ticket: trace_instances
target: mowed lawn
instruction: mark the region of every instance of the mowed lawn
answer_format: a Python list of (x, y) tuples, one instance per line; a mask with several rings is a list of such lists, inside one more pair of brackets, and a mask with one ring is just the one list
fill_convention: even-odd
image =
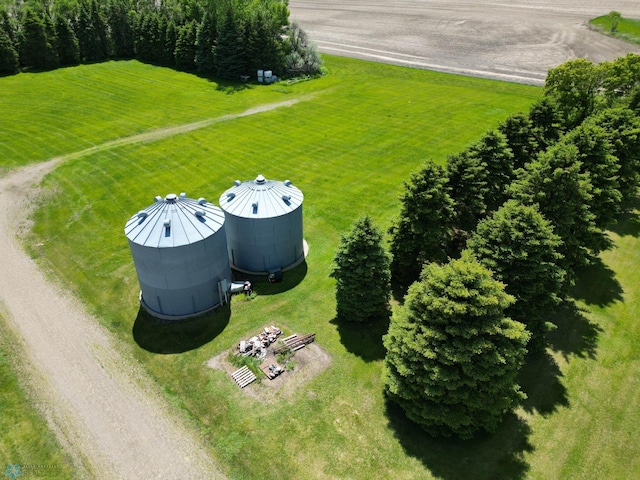
[[(600, 269), (584, 273), (587, 280), (576, 289), (577, 304), (560, 312), (550, 354), (530, 360), (522, 382), (530, 398), (517, 415), (509, 416), (497, 433), (468, 442), (430, 439), (383, 399), (380, 373), (384, 351), (380, 342), (387, 325), (345, 326), (334, 323), (334, 282), (328, 276), (339, 237), (359, 215), (368, 213), (384, 231), (398, 212), (403, 181), (428, 158), (444, 163), (446, 155), (460, 150), (511, 113), (524, 110), (541, 95), (537, 88), (428, 72), (326, 56), (328, 76), (290, 85), (227, 87), (197, 77), (132, 62), (110, 63), (0, 79), (0, 109), (10, 105), (32, 132), (44, 132), (30, 141), (10, 134), (20, 124), (4, 116), (0, 120), (0, 160), (9, 168), (79, 151), (119, 137), (212, 118), (286, 100), (299, 100), (293, 105), (222, 122), (188, 133), (152, 142), (115, 147), (71, 159), (48, 176), (27, 249), (39, 262), (79, 295), (121, 343), (131, 360), (140, 362), (159, 383), (172, 403), (193, 421), (229, 478), (394, 478), (628, 478), (640, 475), (638, 430), (639, 386), (637, 312), (638, 222), (634, 214), (624, 218), (616, 234), (617, 249), (605, 253)], [(254, 300), (235, 299), (230, 307), (178, 328), (148, 325), (137, 304), (138, 285), (123, 229), (126, 219), (161, 195), (183, 192), (215, 202), (235, 179), (248, 180), (259, 174), (276, 179), (289, 179), (304, 192), (305, 237), (311, 249), (307, 261), (274, 286), (258, 280)], [(238, 389), (225, 372), (206, 368), (206, 361), (271, 323), (291, 332), (317, 333), (317, 343), (332, 358), (328, 368), (294, 389), (282, 389), (266, 404)], [(30, 106), (47, 103), (48, 116), (30, 110)], [(256, 392), (267, 391), (266, 385), (251, 385)]]

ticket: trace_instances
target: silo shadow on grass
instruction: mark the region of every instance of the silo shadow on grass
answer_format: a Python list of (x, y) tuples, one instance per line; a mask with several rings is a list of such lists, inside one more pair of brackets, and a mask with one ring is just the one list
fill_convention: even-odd
[(234, 281), (240, 281), (249, 280), (252, 284), (252, 288), (257, 295), (274, 295), (282, 293), (292, 289), (298, 286), (303, 281), (307, 274), (308, 266), (305, 260), (293, 269), (282, 272), (282, 278), (280, 282), (270, 283), (267, 274), (259, 275), (248, 274), (233, 270)]
[(174, 321), (160, 320), (152, 316), (141, 306), (132, 329), (133, 337), (136, 343), (143, 349), (153, 353), (164, 354), (172, 354), (181, 353), (196, 349), (208, 343), (219, 335), (229, 323), (230, 315), (230, 305), (228, 304), (205, 314), (192, 318)]
[(387, 399), (386, 404), (386, 414), (389, 426), (407, 455), (418, 459), (431, 473), (434, 477), (446, 480), (462, 479), (489, 480), (507, 479), (512, 480), (526, 478), (529, 467), (524, 458), (524, 453), (534, 451), (529, 441), (530, 428), (523, 420), (514, 414), (508, 413), (494, 434), (479, 434), (471, 440), (461, 440), (457, 438), (436, 438), (429, 435), (419, 426), (407, 418), (403, 410), (395, 403)]

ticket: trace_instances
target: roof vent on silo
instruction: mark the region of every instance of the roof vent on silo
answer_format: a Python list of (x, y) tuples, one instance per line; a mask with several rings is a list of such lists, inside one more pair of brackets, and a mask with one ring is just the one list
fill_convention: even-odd
[(283, 200), (285, 204), (289, 206), (291, 204), (290, 199), (291, 201), (291, 195), (282, 195), (282, 200)]
[(258, 210), (258, 202), (254, 202), (252, 205), (253, 210), (253, 214), (257, 214)]
[(159, 196), (155, 196), (154, 199), (156, 203), (159, 203), (164, 201), (162, 197), (158, 195)]
[(287, 179), (287, 180), (284, 181), (283, 184), (288, 187), (292, 185), (292, 182), (291, 181)]
[(163, 223), (165, 230), (165, 237), (169, 237), (170, 235), (171, 220), (170, 219), (166, 219)]
[(226, 195), (227, 199), (227, 201), (230, 201), (234, 199), (236, 195), (236, 194), (232, 192), (228, 192)]
[(261, 174), (257, 176), (255, 180), (255, 183), (259, 185), (262, 185), (266, 183), (266, 178), (262, 175)]
[(148, 212), (142, 210), (137, 213), (137, 217), (140, 219), (144, 219), (148, 216)]
[(200, 197), (197, 202), (200, 205), (205, 205), (207, 202), (205, 198), (204, 197)]
[(185, 199), (187, 196), (188, 195), (184, 192), (181, 192), (179, 198), (181, 199)]
[(203, 210), (197, 210), (194, 212), (196, 216), (197, 217), (201, 219), (206, 216), (206, 212)]
[(234, 184), (236, 187), (241, 185), (243, 183), (239, 180), (235, 180), (234, 183)]

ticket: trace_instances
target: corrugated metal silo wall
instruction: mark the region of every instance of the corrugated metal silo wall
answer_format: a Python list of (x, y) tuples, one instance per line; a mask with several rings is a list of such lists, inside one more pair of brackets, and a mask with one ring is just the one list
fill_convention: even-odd
[(224, 225), (213, 235), (195, 243), (179, 247), (165, 248), (146, 247), (129, 241), (130, 246), (142, 293), (143, 300), (149, 308), (164, 315), (189, 315), (209, 309), (221, 303), (219, 292), (218, 283), (224, 279), (232, 281)]
[(227, 213), (225, 224), (227, 235), (229, 254), (232, 264), (240, 269), (252, 272), (265, 272), (284, 269), (298, 261), (304, 255), (303, 246), (303, 229), (302, 204), (298, 208), (285, 215), (275, 217), (254, 219), (235, 216)]

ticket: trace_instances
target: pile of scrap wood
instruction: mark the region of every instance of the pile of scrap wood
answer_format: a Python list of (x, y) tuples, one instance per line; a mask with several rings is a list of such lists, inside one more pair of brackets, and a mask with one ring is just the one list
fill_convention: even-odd
[(312, 343), (315, 339), (315, 334), (310, 334), (299, 336), (296, 333), (290, 336), (283, 339), (283, 345), (274, 348), (274, 354), (277, 355), (289, 349), (295, 351), (305, 347), (308, 344)]
[[(263, 363), (260, 368), (267, 378), (273, 379), (284, 373), (285, 368), (276, 361), (275, 356), (288, 351), (293, 352), (302, 348), (315, 341), (315, 334), (300, 335), (294, 334), (287, 337), (282, 340), (282, 344), (272, 349), (272, 353), (267, 360), (267, 349), (279, 338), (282, 333), (280, 329), (274, 326), (271, 326), (264, 329), (264, 331), (248, 340), (243, 340), (238, 343), (236, 355), (251, 356), (255, 357)], [(255, 376), (251, 372), (246, 366), (231, 374), (236, 383), (242, 388), (256, 380)]]
[(259, 335), (252, 337), (248, 340), (243, 340), (239, 342), (237, 349), (237, 354), (245, 356), (254, 356), (260, 359), (265, 359), (267, 352), (267, 347), (276, 341), (277, 339), (282, 333), (280, 329), (274, 326), (270, 326), (265, 328)]

